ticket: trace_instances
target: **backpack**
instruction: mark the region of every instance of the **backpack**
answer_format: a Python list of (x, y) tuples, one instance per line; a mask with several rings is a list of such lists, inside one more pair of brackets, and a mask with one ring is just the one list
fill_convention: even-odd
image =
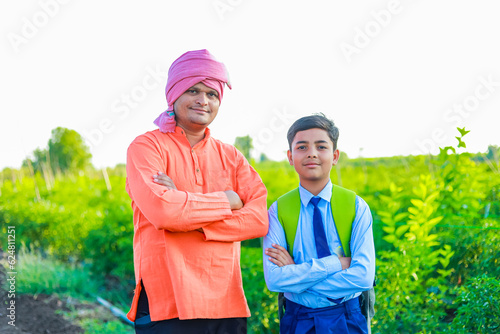
[[(351, 257), (350, 246), (350, 241), (352, 230), (352, 226), (355, 216), (355, 204), (356, 194), (352, 191), (333, 184), (331, 203), (336, 205), (331, 205), (334, 222), (345, 256)], [(284, 230), (289, 253), (293, 258), (293, 248), (300, 212), (300, 196), (299, 189), (297, 188), (277, 198), (277, 212), (278, 218)], [(368, 328), (370, 328), (370, 321), (374, 314), (375, 293), (373, 287), (369, 290), (363, 291), (359, 298), (362, 313), (368, 321)], [(284, 313), (284, 297), (283, 293), (279, 293), (278, 299), (279, 307), (279, 319), (281, 319)]]

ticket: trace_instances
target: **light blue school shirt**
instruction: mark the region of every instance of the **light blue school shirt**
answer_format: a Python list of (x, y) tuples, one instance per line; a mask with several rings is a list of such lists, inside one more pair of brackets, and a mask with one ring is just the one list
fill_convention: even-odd
[(301, 207), (293, 251), (294, 265), (288, 265), (280, 267), (271, 262), (265, 252), (265, 248), (271, 248), (274, 243), (288, 249), (284, 231), (277, 217), (277, 202), (273, 203), (268, 212), (269, 218), (269, 230), (263, 241), (264, 271), (266, 283), (270, 291), (284, 292), (287, 299), (310, 308), (329, 307), (337, 304), (327, 298), (335, 299), (342, 298), (342, 302), (359, 296), (362, 291), (370, 289), (373, 284), (375, 272), (375, 253), (372, 226), (372, 217), (369, 207), (363, 199), (356, 195), (356, 213), (352, 228), (350, 247), (351, 253), (351, 264), (348, 269), (342, 270), (341, 264), (336, 252), (341, 245), (333, 220), (331, 208), (332, 183), (330, 181), (318, 195), (321, 199), (318, 204), (322, 217), (330, 251), (332, 255), (318, 259), (316, 251), (312, 221), (314, 206), (309, 202), (313, 195), (299, 184)]

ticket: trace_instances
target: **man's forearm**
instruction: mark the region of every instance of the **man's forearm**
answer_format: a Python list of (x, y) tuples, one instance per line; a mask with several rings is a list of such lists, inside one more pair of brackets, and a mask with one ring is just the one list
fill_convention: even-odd
[(203, 229), (205, 233), (206, 240), (217, 241), (222, 241), (233, 242), (262, 237), (267, 233), (268, 227), (268, 221), (266, 209), (266, 191), (260, 196), (245, 204), (241, 209), (232, 211), (232, 217), (224, 220), (217, 221), (207, 225)]

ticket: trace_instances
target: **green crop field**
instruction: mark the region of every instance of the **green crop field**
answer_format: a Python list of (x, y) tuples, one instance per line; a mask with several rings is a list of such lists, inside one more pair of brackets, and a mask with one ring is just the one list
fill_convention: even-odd
[[(376, 314), (372, 322), (373, 333), (438, 333), (446, 331), (460, 333), (492, 333), (500, 331), (500, 200), (500, 173), (497, 150), (493, 155), (464, 153), (456, 145), (443, 148), (438, 156), (419, 156), (361, 159), (350, 159), (343, 155), (338, 166), (332, 169), (331, 178), (333, 182), (355, 191), (366, 200), (372, 211), (377, 261)], [(87, 165), (77, 170), (55, 171), (28, 164), (19, 170), (5, 169), (0, 173), (0, 220), (3, 236), (0, 240), (0, 247), (6, 252), (9, 248), (7, 237), (9, 226), (15, 227), (17, 249), (35, 252), (41, 256), (70, 264), (104, 280), (101, 287), (94, 287), (91, 293), (103, 295), (126, 311), (134, 284), (132, 248), (133, 224), (129, 197), (125, 191), (125, 167), (121, 165), (99, 171)], [(242, 264), (245, 291), (252, 314), (249, 324), (250, 333), (278, 333), (277, 306), (276, 294), (267, 290), (262, 273), (262, 254), (259, 240), (243, 241)], [(252, 163), (261, 176), (268, 190), (268, 206), (282, 194), (298, 185), (298, 178), (288, 163), (264, 160)], [(458, 146), (463, 146), (465, 133), (461, 133)]]

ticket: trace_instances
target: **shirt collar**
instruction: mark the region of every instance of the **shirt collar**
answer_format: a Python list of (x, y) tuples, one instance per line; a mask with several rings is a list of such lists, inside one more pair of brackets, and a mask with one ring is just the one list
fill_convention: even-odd
[[(205, 130), (205, 137), (197, 144), (195, 145), (198, 145), (207, 141), (210, 137), (211, 136), (209, 128), (207, 127)], [(177, 135), (183, 136), (186, 137), (184, 129), (176, 125), (174, 133)]]
[[(317, 196), (323, 199), (328, 202), (332, 201), (331, 200), (332, 192), (332, 186), (333, 188), (331, 181), (329, 180), (327, 184)], [(299, 192), (301, 201), (304, 206), (307, 206), (310, 200), (310, 199), (315, 196), (299, 184)]]

